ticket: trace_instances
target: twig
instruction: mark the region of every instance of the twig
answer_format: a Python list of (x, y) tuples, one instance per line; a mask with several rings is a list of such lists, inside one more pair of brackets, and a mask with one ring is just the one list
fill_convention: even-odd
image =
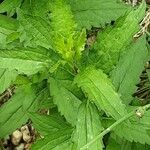
[(142, 107), (139, 107), (136, 109), (132, 111), (122, 118), (117, 121), (105, 130), (98, 135), (91, 141), (79, 149), (81, 150), (88, 149), (90, 145), (91, 145), (100, 138), (101, 138), (108, 133), (118, 125), (120, 124), (131, 117), (136, 114), (139, 118), (140, 117), (144, 114), (145, 110), (146, 112), (149, 108), (150, 110), (150, 104), (146, 105)]
[(139, 0), (133, 0), (132, 3), (132, 5), (133, 7), (137, 5), (138, 1)]
[(138, 38), (144, 34), (147, 33), (150, 22), (150, 9), (149, 9), (146, 14), (146, 15), (140, 24), (141, 28), (139, 32), (134, 35), (134, 38)]

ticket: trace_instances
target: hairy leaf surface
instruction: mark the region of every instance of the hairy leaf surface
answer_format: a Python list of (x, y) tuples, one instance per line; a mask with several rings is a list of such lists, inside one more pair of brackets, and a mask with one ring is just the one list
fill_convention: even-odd
[(33, 125), (38, 132), (42, 135), (44, 135), (44, 136), (49, 134), (51, 133), (55, 134), (56, 131), (69, 127), (69, 126), (62, 118), (61, 120), (55, 116), (44, 115), (40, 115), (36, 113), (29, 113), (28, 115), (29, 117), (32, 121)]
[(8, 12), (6, 13), (9, 14), (10, 16), (14, 16), (13, 15), (15, 12), (17, 7), (19, 7), (22, 1), (23, 0), (4, 0), (0, 5), (0, 13)]
[(21, 25), (19, 30), (22, 34), (21, 38), (20, 36), (21, 41), (25, 43), (25, 45), (30, 46), (32, 46), (37, 47), (38, 45), (47, 48), (51, 48), (51, 39), (50, 32), (51, 32), (50, 28), (50, 24), (45, 20), (42, 17), (25, 14), (21, 11), (19, 13), (19, 21)]
[(73, 16), (71, 10), (70, 5), (67, 4), (66, 1), (62, 0), (53, 0), (55, 1), (51, 3), (50, 7), (51, 15), (50, 13), (51, 27), (52, 31), (51, 34), (52, 42), (52, 46), (57, 52), (61, 54), (64, 59), (68, 61), (73, 61), (78, 60), (81, 56), (81, 52), (83, 51), (86, 39), (86, 34), (85, 30), (81, 31), (77, 31), (76, 26), (77, 26), (73, 18)]
[(8, 50), (4, 49), (0, 50), (0, 68), (5, 68), (11, 70), (17, 69), (20, 73), (28, 74), (29, 75), (37, 73), (37, 72), (42, 70), (51, 64), (52, 64), (52, 61), (50, 59), (50, 55), (48, 51), (44, 49), (40, 49), (26, 48), (15, 48), (17, 49)]
[(71, 136), (72, 130), (73, 129), (67, 128), (65, 129), (60, 130), (56, 132), (54, 133), (56, 134), (50, 134), (44, 137), (44, 139), (37, 140), (35, 144), (32, 146), (31, 150), (38, 150), (36, 149), (41, 150), (62, 150), (62, 149), (66, 150), (70, 150), (70, 145), (69, 141)]
[(126, 52), (126, 50), (125, 48), (133, 41), (133, 37), (136, 32), (138, 32), (139, 28), (139, 23), (140, 21), (143, 17), (145, 12), (145, 8), (146, 6), (144, 2), (139, 6), (139, 8), (128, 13), (123, 17), (122, 17), (115, 23), (114, 27), (107, 27), (104, 32), (99, 32), (97, 39), (93, 47), (90, 51), (90, 53), (89, 55), (91, 63), (95, 63), (96, 66), (104, 70), (104, 72), (109, 73), (117, 64), (121, 54)]
[(131, 142), (124, 140), (119, 139), (118, 141), (113, 139), (114, 138), (109, 138), (108, 145), (107, 143), (106, 150), (132, 150), (131, 147), (132, 143), (131, 145)]
[[(144, 124), (137, 119), (135, 123), (132, 119), (130, 119), (130, 123), (126, 124), (128, 123), (122, 122), (122, 123), (117, 125), (112, 131), (115, 135), (115, 136), (117, 135), (119, 139), (124, 139), (131, 142), (138, 142), (142, 144), (146, 144), (145, 143), (149, 144), (150, 139), (149, 130), (150, 129), (146, 128)], [(116, 122), (110, 118), (104, 121), (106, 122), (102, 125), (108, 127), (114, 123)]]
[(97, 27), (104, 26), (106, 22), (107, 23), (113, 21), (111, 20), (116, 20), (116, 19), (124, 14), (129, 8), (129, 7), (122, 3), (119, 3), (115, 0), (116, 1), (108, 0), (91, 0), (93, 1), (87, 0), (70, 0), (71, 7), (75, 18), (78, 24), (79, 28), (83, 28), (84, 27), (88, 29), (90, 29), (92, 26)]
[(55, 80), (54, 78), (50, 78), (49, 80), (50, 86), (50, 93), (53, 98), (54, 104), (56, 104), (58, 108), (58, 109), (61, 113), (65, 117), (67, 121), (73, 125), (75, 125), (76, 121), (76, 120), (79, 104), (80, 106), (81, 102), (73, 93), (63, 86), (63, 84), (61, 84), (61, 80)]
[(19, 25), (17, 20), (12, 18), (10, 18), (4, 15), (0, 15), (0, 27), (1, 31), (0, 29), (1, 33), (3, 31), (7, 31), (3, 33), (7, 33), (8, 31), (8, 34), (10, 30), (10, 32), (15, 31), (16, 31)]
[(128, 47), (127, 48), (127, 52), (121, 56), (121, 57), (118, 64), (111, 74), (111, 78), (113, 83), (115, 87), (117, 92), (121, 95), (121, 99), (123, 100), (123, 103), (128, 104), (130, 103), (132, 99), (132, 95), (135, 91), (136, 89), (136, 85), (139, 81), (140, 78), (139, 77), (142, 72), (144, 69), (144, 64), (145, 64), (147, 60), (148, 52), (146, 45), (146, 41), (145, 36), (134, 43), (133, 43)]
[(17, 29), (19, 25), (17, 20), (13, 19), (3, 15), (0, 15), (0, 48), (6, 47), (6, 44), (13, 41), (14, 40), (18, 38), (18, 36)]
[(49, 0), (44, 0), (40, 1), (34, 0), (24, 0), (21, 6), (21, 8), (25, 14), (26, 14), (34, 16), (38, 16), (42, 18), (47, 20), (48, 19), (48, 15), (50, 12), (49, 13), (50, 8), (50, 6), (49, 8), (51, 2), (53, 1)]
[[(149, 110), (145, 112), (141, 118), (137, 117), (139, 116), (134, 116), (130, 118), (131, 122), (136, 125), (138, 125), (139, 124), (147, 130), (150, 130), (150, 110)], [(128, 110), (132, 111), (136, 109), (138, 107), (134, 106), (130, 106), (129, 108), (128, 106)]]
[(132, 141), (137, 142), (138, 142), (142, 144), (146, 144), (145, 143), (149, 144), (150, 142), (150, 137), (148, 131), (140, 124), (134, 124), (128, 125), (123, 123), (120, 125), (118, 125), (116, 129), (114, 129), (115, 134), (117, 134), (120, 138), (124, 138), (129, 141), (134, 142)]
[[(99, 116), (97, 108), (93, 105), (95, 104), (88, 103), (90, 104), (82, 103), (79, 108), (77, 121), (76, 126), (76, 128), (74, 132), (72, 137), (73, 141), (73, 148), (76, 150), (78, 150), (89, 142), (100, 133), (103, 129)], [(93, 143), (88, 149), (93, 150), (102, 150), (103, 148), (102, 140), (99, 139)]]
[(145, 144), (135, 143), (136, 142), (132, 143), (132, 150), (149, 150), (150, 148), (150, 146)]
[(47, 17), (47, 18), (44, 17), (38, 14), (36, 15), (35, 13), (37, 10), (34, 5), (35, 11), (33, 9), (33, 13), (30, 14), (25, 11), (25, 14), (23, 11), (19, 11), (19, 20), (21, 24), (20, 28), (21, 34), (22, 32), (21, 41), (25, 41), (25, 45), (34, 46), (38, 45), (42, 46), (46, 48), (51, 48), (60, 54), (62, 58), (68, 61), (72, 61), (77, 60), (81, 57), (81, 53), (83, 50), (85, 43), (86, 37), (85, 30), (81, 31), (77, 31), (76, 28), (76, 24), (73, 18), (73, 16), (69, 5), (63, 0), (55, 0), (51, 3), (45, 2), (43, 3), (48, 5), (42, 7), (47, 7), (47, 10), (48, 11), (44, 10), (45, 14), (47, 12)]
[(99, 108), (103, 110), (107, 114), (111, 116), (115, 119), (117, 120), (124, 116), (127, 112), (125, 108), (125, 106), (122, 102), (119, 96), (115, 91), (113, 86), (111, 82), (107, 77), (101, 70), (97, 70), (92, 67), (89, 67), (82, 72), (75, 78), (75, 82), (77, 83), (79, 87), (81, 87), (89, 99), (90, 100), (94, 102), (98, 107)]

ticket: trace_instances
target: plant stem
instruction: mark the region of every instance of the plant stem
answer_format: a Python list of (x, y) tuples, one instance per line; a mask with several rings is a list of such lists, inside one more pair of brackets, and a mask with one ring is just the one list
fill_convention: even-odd
[(148, 111), (146, 110), (150, 109), (150, 104), (146, 105), (142, 107), (139, 107), (129, 113), (114, 123), (109, 127), (98, 135), (91, 141), (79, 149), (81, 150), (88, 149), (90, 145), (91, 145), (100, 138), (101, 138), (108, 133), (118, 125), (120, 124), (131, 117), (136, 114), (137, 110), (138, 112), (142, 110), (143, 111)]

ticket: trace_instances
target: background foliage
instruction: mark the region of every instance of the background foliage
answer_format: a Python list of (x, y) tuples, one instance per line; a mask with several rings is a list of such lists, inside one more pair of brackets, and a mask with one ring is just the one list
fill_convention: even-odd
[[(137, 37), (136, 35), (141, 29), (140, 23), (144, 17), (147, 7), (144, 1), (140, 2), (135, 8), (122, 2), (107, 0), (41, 0), (4, 0), (0, 5), (0, 94), (2, 95), (4, 91), (12, 86), (15, 87), (14, 93), (10, 99), (6, 102), (0, 99), (0, 139), (4, 138), (29, 120), (31, 120), (34, 127), (43, 138), (38, 137), (31, 147), (34, 150), (79, 150), (83, 149), (96, 150), (114, 150), (139, 149), (146, 150), (150, 148), (150, 117), (149, 104), (142, 108), (137, 97), (132, 96), (137, 90), (137, 85), (140, 80), (140, 76), (148, 59), (149, 55), (148, 35), (143, 32)], [(93, 43), (89, 46), (87, 42), (91, 37), (90, 33), (94, 33), (95, 39)], [(42, 109), (48, 110), (49, 114), (44, 114), (39, 111)]]

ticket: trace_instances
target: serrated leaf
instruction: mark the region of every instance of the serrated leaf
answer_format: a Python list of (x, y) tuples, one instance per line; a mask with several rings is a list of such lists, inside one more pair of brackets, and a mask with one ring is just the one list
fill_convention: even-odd
[(132, 150), (149, 150), (150, 148), (150, 146), (145, 144), (144, 145), (139, 143), (132, 143)]
[(84, 27), (88, 29), (89, 29), (94, 26), (94, 27), (98, 27), (106, 25), (105, 24), (115, 20), (121, 16), (128, 10), (131, 8), (120, 2), (120, 3), (115, 0), (116, 1), (108, 0), (91, 0), (93, 1), (87, 0), (71, 0), (70, 3), (73, 13), (77, 23), (78, 23), (79, 28), (83, 28)]
[(90, 60), (92, 64), (95, 63), (95, 66), (102, 69), (107, 73), (114, 69), (114, 68), (117, 64), (121, 54), (126, 52), (126, 50), (125, 48), (133, 41), (133, 37), (135, 33), (139, 31), (139, 23), (140, 21), (143, 17), (145, 12), (146, 6), (144, 2), (139, 6), (139, 8), (128, 13), (123, 17), (122, 17), (117, 21), (113, 27), (107, 27), (104, 32), (100, 32), (97, 37), (97, 39), (93, 47), (90, 51), (89, 58), (89, 62)]
[(50, 25), (47, 21), (42, 18), (38, 16), (34, 16), (26, 14), (25, 14), (21, 11), (19, 11), (19, 16), (18, 18), (21, 25), (19, 30), (22, 34), (20, 38), (22, 42), (24, 42), (26, 46), (33, 46), (35, 47), (39, 45), (40, 46), (42, 46), (46, 48), (51, 48), (51, 46)]
[[(99, 116), (97, 108), (93, 105), (95, 104), (88, 103), (90, 104), (82, 103), (79, 108), (77, 122), (76, 124), (76, 128), (73, 133), (72, 137), (73, 145), (73, 149), (78, 150), (89, 142), (97, 136), (103, 129)], [(89, 150), (102, 150), (103, 148), (102, 139), (98, 139), (98, 140), (94, 142), (91, 146), (88, 147)]]
[[(56, 107), (53, 102), (51, 97), (50, 96), (49, 90), (48, 87), (46, 87), (45, 83), (40, 89), (36, 89), (36, 88), (35, 86), (35, 91), (37, 91), (36, 98), (36, 100), (34, 104), (32, 105), (35, 106), (31, 108), (31, 112), (32, 110), (33, 112), (37, 110), (39, 110), (48, 109)], [(38, 83), (36, 84), (34, 85), (38, 86), (36, 85), (39, 84), (40, 86), (40, 83)]]
[(38, 71), (42, 71), (43, 70), (48, 66), (52, 64), (52, 61), (50, 59), (50, 54), (47, 50), (39, 48), (35, 49), (31, 48), (14, 48), (16, 49), (6, 50), (7, 49), (0, 50), (0, 68), (2, 68), (12, 70), (18, 70), (19, 73), (23, 73), (29, 75), (37, 73)]
[(63, 86), (63, 84), (61, 84), (61, 80), (55, 80), (54, 78), (50, 78), (49, 80), (50, 86), (50, 93), (53, 98), (54, 104), (56, 104), (58, 108), (58, 109), (61, 113), (65, 117), (67, 121), (73, 125), (75, 125), (76, 121), (76, 120), (79, 104), (80, 106), (81, 102), (73, 93)]
[[(38, 83), (38, 86), (37, 84), (31, 85), (31, 83), (26, 85), (21, 86), (15, 90), (15, 94), (7, 101), (9, 102), (4, 103), (0, 109), (0, 137), (3, 137), (11, 133), (18, 128), (21, 127), (22, 124), (26, 123), (29, 118), (28, 113), (31, 112), (33, 113), (38, 111), (40, 108), (41, 101), (46, 97), (40, 97), (42, 96), (46, 96), (43, 93), (43, 85), (45, 90), (45, 85), (42, 84), (44, 83)], [(48, 88), (47, 91), (48, 93)]]
[(34, 16), (38, 16), (43, 18), (47, 20), (48, 19), (49, 9), (49, 4), (52, 2), (49, 0), (44, 0), (40, 1), (34, 0), (27, 0), (23, 1), (23, 2), (21, 6), (21, 8), (25, 14), (29, 14), (30, 15), (32, 14)]
[(36, 113), (29, 113), (28, 115), (29, 117), (32, 121), (34, 128), (43, 136), (48, 135), (53, 133), (54, 135), (56, 131), (69, 127), (69, 126), (62, 118), (61, 120), (55, 116), (44, 115), (40, 115)]
[(13, 70), (9, 71), (11, 70), (5, 69), (0, 69), (0, 94), (4, 92), (6, 89), (7, 88), (11, 85), (12, 82), (16, 79), (17, 75), (17, 71)]
[[(34, 46), (39, 45), (48, 48), (52, 48), (62, 56), (62, 58), (68, 61), (73, 61), (73, 58), (77, 60), (81, 57), (81, 53), (84, 49), (84, 47), (86, 39), (86, 34), (85, 30), (81, 31), (81, 32), (76, 30), (76, 24), (74, 20), (73, 21), (73, 16), (69, 5), (63, 0), (54, 0), (54, 1), (50, 3), (46, 2), (43, 3), (47, 3), (47, 6), (42, 6), (45, 8), (44, 9), (43, 11), (47, 14), (44, 14), (48, 17), (46, 18), (38, 14), (36, 16), (35, 12), (39, 11), (36, 7), (38, 6), (34, 6), (32, 7), (36, 9), (29, 15), (23, 13), (25, 12), (19, 11), (19, 17), (18, 17), (21, 24), (20, 28), (21, 34), (22, 32), (21, 41), (25, 41), (25, 45)], [(44, 5), (41, 2), (41, 4), (37, 3), (40, 5)], [(30, 4), (34, 5), (34, 2)], [(47, 11), (46, 8), (44, 7), (47, 7)]]
[(114, 133), (120, 137), (120, 138), (124, 138), (129, 141), (131, 142), (135, 141), (133, 142), (138, 142), (142, 144), (146, 144), (145, 143), (149, 144), (150, 142), (150, 137), (148, 131), (146, 130), (145, 129), (142, 125), (139, 124), (135, 125), (137, 124), (132, 124), (128, 125), (123, 123), (123, 124), (118, 125), (116, 129), (114, 129)]
[(70, 150), (69, 144), (70, 146), (69, 140), (71, 136), (72, 130), (73, 129), (67, 128), (66, 129), (60, 130), (56, 132), (54, 133), (56, 134), (51, 134), (44, 137), (44, 139), (37, 140), (35, 144), (34, 143), (31, 149), (32, 150), (60, 150), (64, 149), (66, 150)]
[(66, 81), (64, 80), (72, 81), (74, 79), (75, 73), (76, 72), (73, 72), (72, 68), (67, 64), (66, 64), (62, 66), (59, 66), (57, 70), (53, 73), (53, 77), (54, 77), (59, 80), (63, 80)]
[(16, 8), (20, 6), (22, 2), (22, 0), (4, 0), (0, 5), (0, 13), (8, 12), (6, 13), (9, 14), (11, 16), (13, 16), (14, 12), (15, 14)]
[(45, 71), (41, 72), (39, 72), (31, 76), (30, 77), (31, 82), (34, 83), (39, 83), (43, 81), (43, 80), (48, 78), (49, 74), (49, 72)]
[(25, 86), (27, 87), (17, 89), (14, 96), (0, 108), (0, 137), (2, 138), (11, 133), (16, 129), (26, 122), (28, 118), (27, 113), (27, 111), (31, 109), (32, 106), (33, 108), (33, 102), (36, 101), (36, 96), (34, 92), (32, 90), (30, 86)]
[(49, 89), (46, 87), (45, 87), (41, 90), (40, 91), (38, 94), (37, 98), (38, 102), (37, 105), (38, 109), (50, 109), (56, 107), (56, 105), (54, 105), (52, 97), (50, 96)]
[[(137, 117), (139, 116), (134, 116), (130, 118), (130, 119), (132, 123), (133, 124), (137, 125), (141, 125), (143, 127), (147, 130), (150, 130), (150, 110), (149, 110), (145, 112), (141, 118)], [(134, 106), (129, 106), (131, 107), (127, 107), (129, 108), (127, 109), (131, 111), (132, 109), (132, 111), (136, 109), (138, 107)]]
[(111, 82), (107, 77), (108, 76), (101, 71), (102, 70), (97, 70), (92, 67), (89, 67), (86, 69), (78, 75), (77, 76), (75, 79), (75, 83), (77, 83), (79, 87), (81, 87), (87, 96), (89, 100), (93, 101), (97, 106), (98, 108), (103, 110), (106, 114), (111, 116), (115, 119), (117, 120), (121, 118), (125, 115), (127, 114), (127, 112), (125, 108), (125, 106), (122, 102), (119, 96), (115, 91), (113, 86)]
[(115, 69), (112, 71), (111, 76), (112, 81), (114, 86), (115, 86), (117, 92), (121, 95), (121, 99), (123, 100), (123, 103), (128, 104), (131, 102), (132, 98), (132, 94), (135, 92), (136, 88), (136, 84), (138, 83), (140, 79), (139, 77), (142, 72), (144, 69), (144, 64), (145, 64), (147, 60), (148, 52), (146, 45), (146, 41), (145, 36), (142, 38), (141, 38), (134, 43), (132, 43), (129, 47), (128, 46), (125, 54), (124, 52), (122, 56), (121, 56), (119, 61)]
[(11, 33), (12, 31), (16, 31), (19, 25), (17, 20), (12, 18), (10, 18), (4, 15), (0, 15), (0, 27), (1, 31), (0, 29), (1, 33), (2, 31), (6, 31), (6, 30), (8, 31), (3, 33)]
[(106, 150), (121, 150), (119, 145), (115, 140), (111, 139), (110, 138), (106, 147)]
[(81, 53), (84, 49), (86, 38), (86, 32), (85, 30), (81, 31), (78, 31), (76, 28), (76, 24), (73, 18), (73, 15), (71, 11), (70, 5), (67, 4), (66, 1), (62, 0), (54, 0), (50, 5), (50, 9), (51, 13), (50, 16), (52, 32), (51, 31), (52, 45), (53, 49), (63, 56), (61, 57), (65, 59), (65, 60), (73, 62), (74, 61), (80, 59), (81, 55)]
[(51, 23), (52, 31), (55, 32), (55, 36), (60, 34), (61, 35), (65, 38), (66, 41), (68, 37), (72, 36), (73, 32), (75, 31), (76, 25), (74, 19), (73, 21), (73, 16), (71, 10), (70, 5), (67, 4), (65, 0), (54, 0), (50, 5), (50, 9), (52, 13), (53, 14), (50, 14)]
[(120, 141), (122, 142), (119, 141), (119, 142), (113, 139), (114, 138), (109, 138), (108, 145), (107, 143), (106, 150), (132, 150), (131, 147), (132, 144), (129, 142), (125, 140)]
[(6, 47), (6, 44), (11, 42), (15, 40), (15, 39), (19, 37), (15, 36), (14, 35), (12, 39), (12, 35), (17, 34), (17, 29), (19, 25), (17, 20), (13, 19), (3, 15), (0, 15), (0, 48)]
[[(146, 144), (145, 143), (149, 144), (150, 142), (150, 137), (149, 130), (146, 129), (143, 125), (139, 123), (137, 119), (137, 123), (132, 122), (132, 120), (130, 120), (130, 124), (129, 122), (128, 124), (124, 122), (120, 124), (119, 124), (113, 129), (112, 133), (116, 136), (118, 136), (119, 139), (124, 139), (131, 142), (138, 142), (142, 144)], [(115, 121), (109, 118), (110, 119), (106, 119), (104, 125), (103, 123), (103, 127), (105, 125), (107, 127), (108, 127), (114, 123), (115, 123)]]

